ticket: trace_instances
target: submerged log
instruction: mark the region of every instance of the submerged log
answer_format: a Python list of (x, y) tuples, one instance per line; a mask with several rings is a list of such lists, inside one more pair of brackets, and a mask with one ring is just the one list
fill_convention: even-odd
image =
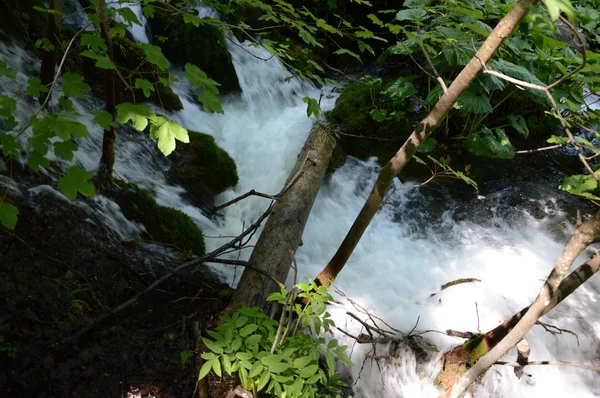
[(335, 144), (334, 138), (330, 135), (326, 126), (322, 121), (315, 124), (302, 150), (299, 155), (295, 166), (288, 178), (285, 192), (279, 197), (254, 249), (249, 261), (252, 266), (264, 272), (260, 273), (253, 269), (246, 268), (229, 305), (224, 313), (229, 314), (244, 306), (257, 306), (265, 309), (269, 306), (266, 300), (267, 296), (278, 289), (277, 284), (265, 274), (269, 275), (277, 280), (285, 282), (292, 263), (292, 258), (290, 252), (294, 252), (301, 244), (301, 240), (304, 229), (322, 180), (328, 167)]

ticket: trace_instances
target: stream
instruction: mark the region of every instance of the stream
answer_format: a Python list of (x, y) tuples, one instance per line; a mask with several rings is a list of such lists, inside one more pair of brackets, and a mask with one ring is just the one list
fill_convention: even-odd
[[(395, 181), (393, 192), (370, 226), (334, 286), (394, 327), (408, 334), (418, 321), (417, 330), (486, 331), (532, 302), (573, 230), (557, 188), (531, 170), (523, 170), (517, 185), (492, 184), (478, 193), (466, 185), (459, 190), (442, 185), (413, 189), (414, 182)], [(220, 195), (215, 203), (222, 203), (252, 189), (273, 194), (280, 191), (315, 120), (306, 116), (305, 95), (321, 99), (322, 110), (332, 109), (338, 94), (295, 79), (285, 82), (289, 74), (278, 61), (262, 48), (253, 48), (232, 38), (228, 42), (243, 94), (222, 96), (223, 115), (206, 113), (190, 96), (186, 81), (175, 87), (185, 109), (167, 115), (188, 129), (208, 133), (236, 160), (240, 181), (237, 187)], [(349, 157), (345, 165), (324, 179), (297, 253), (300, 281), (315, 277), (335, 252), (367, 197), (380, 166), (374, 159), (365, 162)], [(190, 215), (204, 231), (208, 250), (216, 248), (254, 222), (269, 205), (268, 199), (251, 197), (224, 209), (216, 222), (186, 201), (184, 188), (168, 184), (164, 175), (170, 163), (153, 155), (151, 139), (122, 135), (118, 141), (115, 172), (120, 177), (137, 183), (154, 194), (160, 204), (177, 208)], [(351, 347), (355, 366), (347, 371), (353, 382), (353, 397), (438, 397), (440, 392), (433, 383), (441, 354), (463, 340), (431, 332), (425, 336), (439, 350), (427, 364), (419, 364), (411, 351), (400, 347), (399, 357), (381, 361), (381, 370), (369, 360), (361, 370), (363, 359), (370, 346), (353, 345), (344, 335), (335, 336)], [(600, 286), (596, 276), (542, 320), (578, 334), (552, 335), (538, 325), (526, 336), (531, 347), (531, 360), (556, 360), (589, 363), (600, 360), (600, 313), (596, 309)], [(533, 376), (517, 380), (512, 368), (493, 367), (475, 392), (475, 397), (600, 397), (600, 377), (592, 371), (556, 366), (529, 366), (525, 371)], [(102, 131), (91, 123), (94, 110), (101, 106), (100, 99), (89, 98), (75, 103), (92, 135), (81, 142), (74, 162), (92, 171), (98, 168)], [(0, 80), (0, 92), (21, 93), (40, 62), (20, 48), (0, 43), (0, 58), (20, 71), (16, 81)], [(99, 195), (95, 200), (108, 226), (123, 239), (138, 239), (143, 227), (124, 219), (116, 203)], [(353, 308), (348, 303), (346, 308), (330, 308), (337, 325), (356, 335), (361, 327), (343, 313)], [(216, 265), (213, 269), (234, 287), (243, 269)], [(462, 284), (438, 292), (441, 285), (461, 278), (478, 278), (481, 282)], [(131, 32), (137, 41), (149, 42), (146, 30), (138, 27)], [(21, 121), (36, 106), (20, 99)], [(387, 347), (379, 347), (377, 355), (388, 356)], [(244, 249), (239, 258), (249, 259), (250, 249)], [(517, 357), (513, 349), (507, 357), (510, 362)]]

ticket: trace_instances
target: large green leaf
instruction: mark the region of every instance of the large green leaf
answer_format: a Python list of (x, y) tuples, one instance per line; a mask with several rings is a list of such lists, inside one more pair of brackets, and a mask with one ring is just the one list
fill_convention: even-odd
[(162, 70), (167, 70), (168, 66), (168, 62), (161, 50), (160, 47), (151, 44), (141, 43), (140, 45), (146, 56), (148, 62), (157, 66)]
[(92, 196), (96, 194), (95, 190), (92, 184), (87, 181), (92, 178), (93, 174), (77, 166), (72, 166), (67, 171), (63, 177), (58, 182), (58, 186), (63, 192), (67, 198), (73, 200), (77, 197), (77, 193), (80, 193), (85, 196)]
[(27, 92), (31, 95), (35, 97), (39, 97), (42, 93), (48, 92), (49, 90), (46, 86), (41, 84), (41, 80), (38, 78), (29, 78), (28, 83)]
[(475, 155), (493, 158), (510, 159), (514, 157), (514, 148), (503, 130), (499, 128), (492, 130), (484, 126), (479, 132), (472, 132), (467, 135), (465, 143), (466, 148)]
[(8, 134), (0, 133), (0, 144), (2, 149), (2, 153), (7, 157), (18, 157), (20, 153), (21, 148), (21, 144), (12, 136)]
[(600, 200), (600, 198), (591, 192), (596, 190), (598, 186), (598, 183), (593, 176), (589, 175), (572, 175), (565, 178), (564, 182), (559, 186), (559, 189), (566, 191), (574, 195), (581, 196), (588, 199)]
[(82, 75), (75, 73), (75, 74), (67, 72), (62, 75), (63, 85), (63, 94), (67, 97), (85, 98), (87, 93), (91, 92), (91, 87), (86, 83), (85, 83)]
[(529, 129), (526, 122), (525, 118), (521, 115), (510, 115), (507, 117), (510, 124), (515, 130), (526, 138), (528, 137), (529, 133)]
[(427, 15), (427, 11), (425, 9), (419, 8), (415, 8), (417, 9), (406, 9), (399, 11), (396, 15), (396, 19), (400, 21), (410, 21), (421, 20)]
[(313, 114), (317, 120), (318, 119), (320, 115), (321, 111), (320, 106), (317, 100), (314, 99), (309, 97), (304, 97), (303, 100), (307, 105), (307, 116), (309, 117)]
[(5, 228), (10, 229), (14, 229), (16, 225), (18, 220), (18, 216), (19, 212), (17, 207), (9, 203), (5, 202), (0, 202), (0, 222)]
[(122, 103), (117, 106), (117, 118), (119, 122), (124, 124), (131, 120), (134, 127), (139, 131), (143, 131), (148, 125), (148, 119), (156, 117), (155, 113), (150, 110), (146, 105), (138, 104), (126, 103)]
[(151, 126), (150, 133), (151, 138), (158, 139), (158, 147), (165, 156), (171, 155), (176, 146), (176, 139), (184, 143), (189, 143), (189, 138), (187, 130), (175, 122), (166, 119), (162, 117), (158, 117), (156, 122)]
[(483, 92), (476, 91), (473, 87), (470, 87), (466, 90), (465, 90), (458, 100), (458, 104), (462, 111), (475, 114), (485, 114), (490, 113), (493, 111), (489, 96)]

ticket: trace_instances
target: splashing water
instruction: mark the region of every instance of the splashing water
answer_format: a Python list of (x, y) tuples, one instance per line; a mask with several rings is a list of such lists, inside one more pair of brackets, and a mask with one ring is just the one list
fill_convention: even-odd
[[(486, 331), (531, 302), (562, 249), (572, 228), (551, 197), (541, 193), (530, 197), (548, 211), (545, 217), (535, 218), (525, 210), (516, 208), (501, 212), (506, 198), (502, 192), (460, 201), (445, 195), (441, 205), (420, 191), (408, 189), (396, 180), (396, 191), (377, 215), (336, 283), (337, 287), (397, 328), (408, 332), (420, 316), (418, 329)], [(233, 41), (230, 47), (243, 95), (223, 97), (224, 115), (208, 114), (189, 98), (185, 82), (176, 87), (184, 105), (184, 110), (167, 115), (188, 128), (213, 135), (218, 145), (227, 150), (236, 161), (240, 177), (240, 185), (216, 198), (219, 204), (251, 189), (267, 193), (276, 193), (281, 189), (312, 126), (302, 99), (305, 95), (318, 99), (321, 92), (312, 85), (293, 79), (286, 83), (288, 74), (266, 50)], [(346, 165), (327, 177), (321, 188), (303, 236), (304, 245), (297, 251), (301, 279), (314, 278), (334, 253), (364, 202), (379, 169), (377, 162), (349, 159)], [(119, 177), (138, 183), (155, 194), (159, 203), (179, 209), (190, 215), (203, 229), (208, 237), (236, 235), (259, 217), (269, 204), (265, 198), (249, 198), (225, 209), (222, 222), (212, 221), (183, 199), (184, 188), (167, 184), (165, 174), (170, 162), (148, 150), (155, 144), (147, 138), (122, 133), (117, 146), (115, 171)], [(536, 327), (526, 336), (532, 348), (531, 360), (597, 361), (599, 356), (600, 316), (593, 309), (598, 296), (598, 283), (587, 284), (543, 320), (577, 332), (579, 339), (567, 334), (553, 336)], [(351, 375), (357, 381), (354, 391), (356, 397), (437, 397), (439, 393), (431, 379), (438, 358), (420, 365), (412, 352), (400, 348), (399, 357), (383, 363), (381, 374), (376, 366), (367, 363), (359, 377), (363, 355), (368, 347), (354, 347)], [(525, 369), (535, 378), (535, 385), (517, 380), (511, 369), (495, 368), (489, 371), (482, 386), (476, 390), (476, 397), (591, 397), (600, 395), (600, 380), (593, 372), (554, 366), (532, 367)], [(91, 98), (74, 103), (92, 135), (81, 142), (73, 162), (91, 170), (96, 168), (100, 157), (101, 129), (91, 123), (94, 111), (102, 106), (101, 101)], [(0, 57), (21, 72), (16, 80), (0, 79), (0, 91), (16, 95), (25, 91), (28, 77), (34, 75), (40, 63), (21, 49), (0, 43)], [(101, 196), (97, 200), (107, 224), (122, 238), (139, 234), (142, 226), (125, 222), (115, 203)], [(429, 297), (440, 285), (459, 278), (478, 278), (482, 282), (455, 286)], [(428, 337), (442, 352), (461, 341), (431, 333)], [(355, 334), (360, 330), (339, 310), (332, 310), (337, 324)], [(18, 119), (23, 121), (35, 106), (20, 99)], [(208, 249), (219, 246), (228, 238), (207, 238)], [(325, 111), (333, 106), (335, 96), (324, 96), (321, 105)], [(230, 283), (235, 283), (233, 270), (229, 269), (222, 274)], [(465, 218), (456, 217), (461, 207), (468, 207)], [(558, 224), (565, 230), (561, 236), (553, 231)], [(241, 258), (250, 256), (246, 249)]]

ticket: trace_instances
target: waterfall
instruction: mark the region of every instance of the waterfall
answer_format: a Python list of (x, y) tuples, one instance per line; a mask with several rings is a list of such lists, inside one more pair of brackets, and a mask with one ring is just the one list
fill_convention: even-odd
[[(410, 189), (411, 183), (394, 182), (395, 191), (373, 221), (335, 285), (349, 296), (400, 330), (410, 331), (419, 317), (418, 330), (436, 330), (487, 331), (512, 314), (531, 303), (573, 229), (554, 196), (554, 189), (534, 191), (517, 187), (525, 202), (535, 205), (540, 211), (535, 214), (526, 206), (508, 206), (507, 200), (514, 191), (506, 190), (480, 195), (469, 193), (459, 198), (441, 189), (428, 196), (425, 189)], [(211, 134), (219, 145), (228, 151), (238, 164), (240, 184), (216, 198), (219, 204), (251, 189), (267, 193), (277, 193), (282, 187), (314, 122), (307, 117), (303, 96), (319, 97), (323, 91), (322, 110), (332, 109), (336, 96), (293, 78), (287, 83), (288, 74), (266, 50), (233, 41), (230, 49), (243, 93), (222, 98), (224, 115), (207, 113), (187, 95), (185, 81), (176, 87), (185, 109), (166, 115), (190, 129)], [(301, 280), (314, 278), (332, 256), (365, 201), (380, 167), (374, 159), (363, 162), (350, 157), (345, 165), (326, 178), (320, 190), (303, 236), (303, 245), (297, 252)], [(237, 235), (260, 216), (269, 204), (268, 199), (251, 197), (226, 208), (220, 221), (211, 220), (184, 199), (185, 188), (168, 184), (164, 174), (170, 165), (167, 160), (153, 156), (146, 148), (156, 144), (148, 139), (121, 134), (117, 147), (115, 171), (119, 177), (138, 183), (155, 194), (159, 203), (179, 209), (190, 215), (204, 230), (209, 250), (222, 244), (226, 236)], [(526, 336), (533, 350), (531, 360), (597, 361), (600, 350), (600, 313), (594, 310), (599, 291), (598, 279), (593, 279), (543, 320), (574, 331), (580, 341), (570, 334), (552, 335), (537, 326)], [(516, 379), (511, 368), (494, 367), (476, 390), (476, 397), (595, 397), (600, 393), (600, 380), (594, 372), (557, 366), (531, 366), (525, 370), (533, 375), (535, 383)], [(383, 364), (381, 374), (375, 365), (367, 363), (359, 378), (364, 353), (370, 347), (358, 346), (353, 349), (355, 397), (438, 397), (439, 393), (429, 376), (438, 364), (439, 354), (429, 363), (419, 367), (413, 352), (401, 350), (400, 356)], [(100, 156), (102, 129), (91, 123), (95, 110), (103, 106), (99, 99), (88, 98), (74, 101), (92, 135), (81, 141), (73, 162), (91, 170), (96, 169)], [(16, 80), (0, 79), (0, 92), (15, 95), (26, 90), (27, 78), (34, 76), (39, 62), (21, 49), (0, 43), (0, 58), (20, 71)], [(123, 239), (137, 237), (143, 227), (124, 221), (117, 204), (100, 196), (93, 199), (101, 209), (107, 225)], [(462, 341), (431, 332), (427, 337), (442, 352)], [(341, 309), (331, 310), (339, 326), (357, 335), (360, 326), (350, 321)], [(479, 278), (481, 282), (455, 286), (429, 298), (443, 284), (460, 278)], [(216, 268), (229, 283), (234, 284), (242, 271), (221, 266)], [(33, 106), (20, 95), (18, 120), (24, 121)], [(130, 31), (137, 41), (148, 42), (145, 28), (133, 26)], [(142, 21), (141, 8), (133, 10)], [(249, 258), (247, 249), (242, 251), (242, 258)]]

